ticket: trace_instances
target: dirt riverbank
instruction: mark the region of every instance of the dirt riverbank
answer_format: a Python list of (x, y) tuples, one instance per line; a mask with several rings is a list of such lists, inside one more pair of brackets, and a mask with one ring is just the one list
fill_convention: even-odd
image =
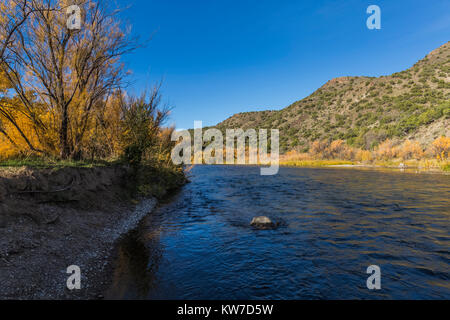
[[(107, 271), (111, 258), (111, 251), (119, 237), (136, 227), (140, 220), (154, 209), (157, 203), (156, 198), (152, 197), (137, 200), (131, 191), (130, 168), (120, 166), (109, 167), (48, 169), (14, 168), (0, 171), (0, 299), (90, 299), (101, 298), (101, 293), (108, 280)], [(66, 281), (70, 275), (66, 273), (67, 267), (75, 264), (81, 268), (81, 290), (70, 291), (66, 287)]]

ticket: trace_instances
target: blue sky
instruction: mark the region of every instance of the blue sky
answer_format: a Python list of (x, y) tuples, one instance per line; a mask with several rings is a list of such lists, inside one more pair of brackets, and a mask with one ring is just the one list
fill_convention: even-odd
[[(132, 93), (137, 93), (163, 78), (163, 100), (174, 106), (169, 124), (174, 124), (179, 128), (192, 128), (195, 120), (202, 120), (205, 125), (213, 125), (239, 112), (273, 109), (281, 109), (313, 92), (331, 78), (350, 75), (380, 76), (407, 69), (432, 50), (450, 40), (450, 0), (389, 0), (385, 1), (331, 0), (286, 1), (280, 0), (190, 0), (137, 0), (129, 1), (119, 0), (118, 5), (128, 8), (120, 15), (133, 27), (132, 32), (144, 39), (153, 36), (146, 47), (125, 58), (126, 66), (133, 71), (132, 80), (134, 84), (127, 89)], [(379, 5), (382, 15), (382, 30), (369, 30), (366, 26), (366, 8), (372, 4)]]

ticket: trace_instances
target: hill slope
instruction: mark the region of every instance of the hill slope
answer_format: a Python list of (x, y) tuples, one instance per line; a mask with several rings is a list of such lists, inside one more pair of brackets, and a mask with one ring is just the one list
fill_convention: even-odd
[(282, 152), (294, 149), (306, 151), (311, 141), (322, 139), (334, 140), (341, 139), (346, 140), (348, 144), (369, 149), (388, 138), (401, 140), (414, 139), (425, 145), (441, 135), (450, 136), (450, 42), (448, 42), (430, 53), (408, 70), (377, 78), (373, 77), (344, 77), (331, 80), (309, 96), (279, 111), (248, 112), (236, 114), (215, 126), (222, 130), (236, 128), (246, 129), (251, 128), (280, 129), (280, 147)]

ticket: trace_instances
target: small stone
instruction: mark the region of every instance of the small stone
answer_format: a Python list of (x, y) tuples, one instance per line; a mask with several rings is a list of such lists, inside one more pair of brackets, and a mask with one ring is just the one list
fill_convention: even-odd
[(258, 217), (254, 217), (251, 222), (250, 224), (254, 227), (260, 229), (272, 229), (276, 227), (277, 225), (269, 218), (265, 216), (260, 216)]

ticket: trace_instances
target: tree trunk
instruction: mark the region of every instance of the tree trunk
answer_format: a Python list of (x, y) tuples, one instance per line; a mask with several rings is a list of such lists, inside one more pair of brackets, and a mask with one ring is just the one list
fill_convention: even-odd
[(62, 159), (66, 159), (69, 157), (70, 153), (70, 149), (68, 139), (68, 113), (67, 106), (63, 108), (63, 110), (62, 119), (60, 131), (60, 156)]

